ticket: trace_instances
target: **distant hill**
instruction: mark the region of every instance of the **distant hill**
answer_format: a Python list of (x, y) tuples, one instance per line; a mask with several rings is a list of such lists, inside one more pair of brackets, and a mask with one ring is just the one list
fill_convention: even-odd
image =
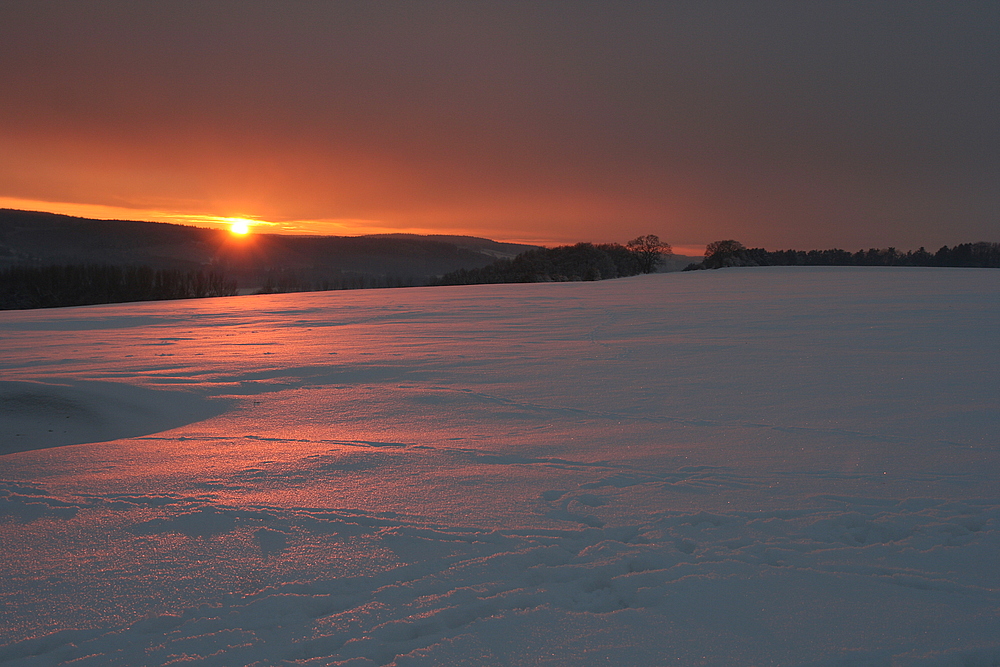
[(525, 251), (539, 246), (511, 243), (499, 242), (484, 238), (470, 236), (452, 235), (437, 235), (425, 236), (412, 234), (394, 233), (392, 234), (385, 234), (367, 235), (366, 238), (411, 239), (432, 239), (436, 241), (453, 244), (460, 248), (488, 255), (496, 259), (503, 258), (512, 258)]
[[(538, 248), (538, 246), (498, 242), (476, 237), (464, 236), (450, 236), (444, 235), (428, 237), (406, 234), (386, 234), (384, 235), (373, 235), (374, 238), (384, 237), (389, 238), (431, 238), (452, 243), (460, 247), (491, 255), (496, 259), (510, 259), (528, 250)], [(690, 264), (702, 260), (703, 256), (671, 255), (663, 258), (657, 272), (668, 272), (681, 271)]]
[(498, 242), (477, 237), (394, 234), (353, 237), (323, 236), (297, 236), (259, 233), (235, 238), (230, 232), (165, 223), (88, 219), (48, 213), (0, 209), (0, 268), (23, 265), (40, 266), (59, 264), (105, 264), (117, 266), (148, 266), (155, 269), (218, 270), (237, 282), (241, 290), (266, 289), (283, 290), (421, 284), (457, 269), (479, 268), (499, 258), (513, 257), (536, 246)]
[(664, 258), (658, 270), (660, 273), (681, 271), (691, 264), (702, 260), (702, 256), (695, 256), (679, 255), (675, 254)]

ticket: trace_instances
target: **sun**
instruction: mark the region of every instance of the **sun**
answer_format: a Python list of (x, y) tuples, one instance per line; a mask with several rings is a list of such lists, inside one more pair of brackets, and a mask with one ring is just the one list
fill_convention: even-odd
[(230, 229), (231, 233), (238, 235), (247, 235), (250, 231), (250, 225), (251, 221), (243, 219), (231, 219)]

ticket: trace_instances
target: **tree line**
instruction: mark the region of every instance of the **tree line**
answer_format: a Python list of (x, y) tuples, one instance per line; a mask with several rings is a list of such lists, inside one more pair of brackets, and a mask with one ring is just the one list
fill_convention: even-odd
[[(90, 265), (16, 266), (0, 269), (0, 310), (74, 306), (124, 302), (228, 296), (237, 294), (237, 283), (218, 271), (155, 269), (145, 266)], [(510, 259), (501, 259), (478, 269), (461, 269), (443, 275), (430, 284), (443, 285), (577, 281), (593, 281), (651, 273), (672, 253), (671, 246), (654, 235), (645, 235), (623, 245), (586, 243), (530, 250)], [(703, 262), (688, 265), (685, 270), (746, 266), (909, 266), (1000, 268), (1000, 243), (981, 242), (944, 246), (933, 254), (922, 248), (904, 253), (893, 248), (860, 250), (854, 253), (839, 249), (801, 251), (748, 248), (733, 239), (708, 244)], [(333, 279), (305, 280), (290, 271), (270, 271), (259, 293), (414, 286), (423, 282), (412, 278), (342, 273)]]
[(943, 246), (933, 254), (922, 247), (915, 251), (901, 252), (894, 248), (860, 250), (854, 253), (840, 249), (802, 251), (798, 250), (768, 251), (762, 248), (748, 248), (736, 240), (724, 240), (711, 243), (706, 247), (705, 258), (702, 262), (689, 264), (684, 270), (715, 269), (727, 267), (768, 266), (906, 266), (1000, 268), (1000, 243), (981, 242), (960, 244), (953, 247)]
[(54, 265), (45, 267), (13, 266), (0, 270), (0, 310), (44, 308), (155, 300), (180, 299), (235, 295), (237, 291), (236, 283), (227, 279), (220, 272), (186, 271), (165, 269), (155, 270), (147, 266), (83, 265)]
[(413, 276), (391, 275), (379, 275), (366, 273), (341, 271), (334, 275), (327, 275), (323, 277), (314, 277), (301, 274), (293, 270), (272, 269), (263, 273), (263, 285), (254, 291), (255, 294), (270, 294), (302, 292), (410, 287), (426, 285), (426, 280)]
[(631, 276), (655, 271), (665, 257), (672, 254), (671, 246), (663, 242), (655, 235), (645, 235), (632, 240), (625, 245), (580, 243), (571, 245), (529, 250), (511, 259), (501, 259), (480, 268), (455, 270), (443, 276), (433, 283), (439, 285), (589, 281)]

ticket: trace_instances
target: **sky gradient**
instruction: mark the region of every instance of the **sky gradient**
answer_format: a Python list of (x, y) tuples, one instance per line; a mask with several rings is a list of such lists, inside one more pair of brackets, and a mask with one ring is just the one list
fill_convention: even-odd
[(258, 230), (337, 234), (382, 232), (455, 233), (534, 242), (618, 241), (651, 232), (685, 250), (725, 237), (768, 248), (893, 247), (904, 249), (1000, 238), (1000, 2), (431, 2), (31, 2), (0, 3), (0, 206), (104, 217), (219, 224), (231, 216), (259, 220)]

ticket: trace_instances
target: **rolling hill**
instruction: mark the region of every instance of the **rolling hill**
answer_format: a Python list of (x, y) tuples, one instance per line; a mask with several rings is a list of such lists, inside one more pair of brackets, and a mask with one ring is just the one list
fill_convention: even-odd
[(48, 213), (0, 209), (0, 268), (21, 265), (86, 264), (143, 265), (158, 269), (218, 269), (237, 281), (241, 289), (256, 289), (267, 286), (276, 289), (292, 289), (389, 284), (423, 284), (434, 277), (461, 268), (477, 268), (502, 257), (512, 257), (534, 246), (497, 242), (482, 238), (459, 236), (380, 235), (353, 237), (258, 234), (238, 238), (225, 231), (165, 223), (88, 219)]

